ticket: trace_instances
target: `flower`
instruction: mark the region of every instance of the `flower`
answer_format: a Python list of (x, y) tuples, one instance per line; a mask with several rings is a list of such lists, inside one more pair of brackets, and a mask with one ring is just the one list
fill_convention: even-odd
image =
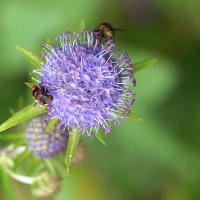
[(51, 197), (56, 194), (60, 190), (61, 180), (58, 176), (54, 177), (48, 173), (46, 172), (44, 172), (37, 177), (36, 176), (34, 183), (32, 185), (32, 193), (37, 197), (42, 197), (44, 198)]
[(14, 159), (15, 159), (21, 155), (25, 150), (25, 146), (16, 146), (12, 144), (11, 144), (7, 146), (2, 146), (0, 149), (0, 166), (9, 167), (13, 167), (14, 165)]
[(50, 131), (46, 132), (45, 129), (48, 123), (47, 122), (43, 114), (32, 119), (28, 124), (26, 130), (26, 135), (25, 137), (28, 144), (28, 147), (35, 155), (44, 159), (52, 156), (60, 152), (65, 148), (67, 147), (68, 139), (68, 135), (69, 135), (66, 131), (62, 130), (59, 129), (58, 124), (54, 125), (53, 129)]
[(42, 45), (42, 55), (45, 59), (40, 70), (35, 70), (34, 72), (40, 75), (39, 83), (49, 95), (53, 95), (53, 101), (48, 104), (48, 118), (59, 118), (60, 122), (66, 127), (79, 129), (82, 134), (86, 133), (89, 136), (98, 131), (99, 127), (103, 128), (105, 133), (109, 133), (113, 127), (121, 123), (121, 119), (126, 117), (129, 112), (133, 104), (135, 95), (129, 88), (130, 85), (135, 86), (134, 70), (132, 66), (130, 56), (126, 53), (121, 54), (119, 50), (116, 50), (114, 41), (112, 39), (108, 39), (103, 42), (99, 40), (94, 31), (87, 30), (80, 33), (74, 33), (74, 34), (67, 32), (57, 37), (57, 41), (61, 44), (57, 47), (46, 44)]

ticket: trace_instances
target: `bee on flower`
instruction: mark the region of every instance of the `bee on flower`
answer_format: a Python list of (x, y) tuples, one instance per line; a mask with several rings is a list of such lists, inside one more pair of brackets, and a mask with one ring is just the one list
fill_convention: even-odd
[(81, 133), (90, 136), (98, 131), (100, 127), (105, 133), (109, 133), (113, 127), (121, 123), (121, 121), (130, 111), (135, 99), (135, 94), (130, 88), (135, 85), (134, 70), (131, 63), (131, 58), (126, 52), (122, 53), (116, 49), (116, 43), (110, 38), (100, 45), (94, 30), (87, 30), (80, 33), (71, 33), (67, 32), (57, 37), (58, 44), (57, 46), (53, 46), (46, 44), (42, 45), (42, 52), (44, 60), (42, 63), (42, 68), (34, 71), (36, 73), (40, 75), (39, 84), (45, 91), (48, 91), (48, 95), (52, 97), (52, 101), (49, 101), (47, 111), (48, 119), (58, 118), (60, 123), (69, 130), (73, 128), (79, 129)]

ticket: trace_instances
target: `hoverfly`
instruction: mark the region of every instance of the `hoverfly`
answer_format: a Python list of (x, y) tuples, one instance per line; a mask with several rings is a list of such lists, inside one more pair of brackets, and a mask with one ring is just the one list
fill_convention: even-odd
[(53, 96), (47, 94), (47, 91), (46, 93), (43, 87), (39, 85), (39, 86), (34, 85), (32, 88), (32, 94), (35, 100), (41, 104), (42, 105), (46, 105), (52, 101), (53, 101)]
[(99, 37), (104, 38), (114, 38), (114, 37), (116, 33), (116, 31), (124, 31), (126, 30), (114, 28), (110, 23), (104, 22), (106, 23), (102, 23), (98, 25), (99, 26), (95, 28), (94, 31), (95, 32), (96, 32)]

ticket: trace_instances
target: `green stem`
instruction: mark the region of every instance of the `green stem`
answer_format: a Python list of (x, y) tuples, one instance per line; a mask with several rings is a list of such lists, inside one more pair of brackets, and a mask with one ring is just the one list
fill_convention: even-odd
[(9, 168), (5, 166), (3, 166), (4, 169), (7, 173), (9, 175), (15, 180), (25, 184), (34, 184), (32, 183), (36, 180), (35, 179), (34, 177), (30, 177), (21, 175), (14, 172)]

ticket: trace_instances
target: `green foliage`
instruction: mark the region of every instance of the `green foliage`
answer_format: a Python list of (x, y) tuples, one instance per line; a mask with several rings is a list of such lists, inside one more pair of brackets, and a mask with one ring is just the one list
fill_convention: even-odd
[(14, 170), (15, 170), (21, 166), (22, 164), (28, 160), (29, 157), (30, 159), (31, 153), (27, 148), (22, 152), (22, 154), (15, 159), (15, 161)]
[(146, 59), (144, 60), (133, 64), (135, 68), (135, 73), (142, 70), (147, 67), (157, 62), (157, 59), (155, 58), (149, 58), (151, 59)]
[(24, 136), (25, 135), (21, 132), (5, 132), (1, 134), (0, 135), (0, 140), (6, 141), (10, 142), (8, 141), (12, 142), (16, 142), (16, 140), (23, 140)]
[(35, 68), (39, 68), (41, 65), (41, 61), (39, 57), (31, 52), (31, 51), (28, 50), (23, 47), (16, 45), (17, 50), (31, 63), (32, 63)]
[(133, 120), (134, 121), (138, 121), (139, 122), (144, 120), (135, 114), (133, 113), (129, 113), (131, 114), (127, 115), (127, 118)]
[(45, 132), (49, 132), (55, 125), (58, 121), (58, 119), (56, 118), (52, 119), (51, 119), (45, 129)]
[(51, 175), (55, 177), (56, 175), (56, 170), (51, 160), (49, 159), (44, 159), (44, 163), (47, 168), (51, 174)]
[(11, 180), (8, 174), (6, 174), (6, 173), (1, 167), (0, 170), (0, 176), (1, 184), (1, 188), (5, 193), (7, 196), (8, 200), (16, 200), (16, 197), (15, 199), (14, 194), (12, 188)]
[(2, 124), (0, 126), (0, 132), (4, 131), (14, 126), (19, 124), (36, 116), (42, 114), (46, 112), (46, 106), (36, 106), (35, 108), (34, 104), (29, 104), (31, 105), (27, 106), (19, 111), (17, 112), (6, 121)]
[(23, 83), (28, 86), (30, 88), (31, 88), (36, 84), (32, 83), (27, 82)]
[(81, 19), (78, 29), (78, 32), (83, 32), (81, 31), (85, 30), (85, 23), (84, 19)]
[(101, 130), (98, 130), (98, 131), (95, 135), (98, 140), (103, 144), (106, 145), (105, 141), (104, 140), (104, 135)]
[(77, 129), (72, 129), (71, 134), (69, 138), (68, 144), (66, 157), (67, 173), (69, 173), (71, 168), (71, 164), (73, 159), (73, 157), (78, 145), (80, 137), (80, 134)]

